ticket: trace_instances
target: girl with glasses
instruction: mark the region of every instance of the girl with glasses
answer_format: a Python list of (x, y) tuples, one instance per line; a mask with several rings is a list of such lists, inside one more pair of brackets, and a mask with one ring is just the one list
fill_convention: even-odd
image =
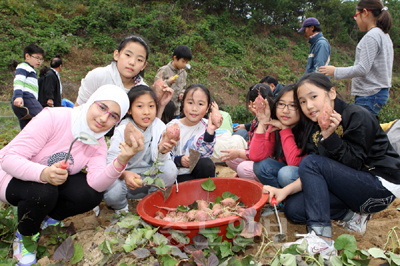
[(355, 104), (360, 105), (364, 107), (376, 116), (388, 100), (391, 83), (393, 63), (394, 58), (393, 45), (389, 32), (392, 25), (392, 21), (387, 7), (384, 6), (380, 0), (361, 0), (356, 7), (356, 14), (352, 17), (355, 19), (360, 31), (368, 31), (357, 45), (354, 65), (349, 67), (321, 66), (319, 72), (337, 79), (343, 79), (352, 78), (351, 95), (355, 96)]
[(255, 174), (262, 184), (279, 188), (283, 187), (295, 181), (298, 177), (298, 166), (301, 160), (306, 155), (300, 156), (300, 142), (303, 135), (302, 123), (299, 123), (301, 116), (298, 106), (294, 98), (294, 84), (289, 84), (282, 88), (278, 94), (273, 105), (270, 112), (267, 104), (263, 113), (258, 115), (259, 124), (255, 132), (253, 140), (250, 146), (250, 158), (254, 163), (253, 169)]
[[(121, 176), (129, 159), (142, 147), (144, 143), (136, 143), (130, 147), (124, 142), (120, 143), (121, 150), (107, 166), (106, 162), (107, 146), (103, 136), (115, 125), (115, 118), (124, 116), (129, 107), (129, 100), (126, 92), (114, 85), (106, 85), (101, 87), (88, 99), (87, 103), (75, 108), (60, 107), (56, 108), (45, 108), (5, 147), (0, 152), (0, 200), (18, 207), (18, 229), (14, 246), (14, 257), (19, 260), (18, 265), (30, 265), (36, 263), (36, 253), (27, 251), (22, 241), (23, 236), (30, 237), (36, 241), (39, 237), (39, 232), (43, 221), (43, 226), (60, 224), (65, 218), (86, 212), (91, 210), (101, 202), (105, 190), (116, 180)], [(68, 164), (65, 170), (62, 164), (68, 154), (72, 141), (79, 137), (81, 132), (86, 133), (99, 141), (99, 145), (87, 145), (80, 141), (75, 141), (67, 159)], [(99, 109), (99, 104), (108, 110)], [(86, 167), (86, 174), (82, 171)]]

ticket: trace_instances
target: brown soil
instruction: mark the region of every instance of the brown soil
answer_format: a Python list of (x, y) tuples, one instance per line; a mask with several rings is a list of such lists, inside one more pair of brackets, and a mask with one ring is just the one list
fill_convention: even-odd
[[(64, 221), (67, 226), (73, 222), (77, 233), (76, 237), (74, 241), (81, 243), (84, 251), (84, 259), (75, 265), (84, 266), (97, 265), (104, 255), (97, 247), (106, 239), (104, 231), (110, 224), (114, 212), (103, 203), (100, 206), (101, 210), (100, 214), (97, 218), (92, 210), (83, 214), (68, 218)], [(375, 247), (383, 249), (387, 239), (387, 235), (390, 229), (399, 225), (400, 212), (396, 209), (400, 206), (400, 199), (396, 199), (386, 210), (374, 215), (367, 225), (367, 232), (363, 235), (356, 233), (351, 233), (346, 230), (335, 221), (332, 221), (333, 239), (335, 239), (342, 234), (350, 234), (354, 235), (357, 241), (357, 246), (359, 250)], [(283, 213), (279, 213), (283, 231), (287, 236), (284, 242), (291, 242), (296, 240), (295, 233), (306, 234), (306, 226), (302, 224), (295, 224), (287, 221)], [(268, 231), (270, 240), (279, 230), (275, 215), (271, 215), (261, 218), (261, 222)], [(236, 173), (228, 167), (222, 164), (217, 164), (217, 176), (222, 177), (231, 177)], [(137, 265), (146, 265), (132, 259), (133, 256), (128, 256), (118, 261), (118, 265), (124, 262), (129, 266), (131, 262)], [(256, 241), (254, 245), (246, 249), (246, 254), (241, 254), (240, 256), (256, 253), (260, 246), (260, 241)], [(136, 215), (136, 206), (140, 200), (129, 200), (129, 211)], [(51, 263), (56, 264), (56, 261), (45, 257), (38, 261), (43, 266), (49, 265)], [(374, 259), (368, 265), (380, 265), (386, 261)], [(39, 243), (43, 245), (46, 239), (41, 238)], [(272, 258), (266, 258), (262, 263), (267, 263)], [(273, 254), (273, 248), (266, 250)], [(276, 244), (277, 248), (280, 243)]]

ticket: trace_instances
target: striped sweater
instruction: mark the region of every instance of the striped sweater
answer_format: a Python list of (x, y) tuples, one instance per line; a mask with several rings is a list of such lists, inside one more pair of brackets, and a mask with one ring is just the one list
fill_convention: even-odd
[(15, 74), (13, 86), (14, 86), (14, 90), (13, 99), (20, 97), (28, 97), (32, 95), (37, 99), (38, 99), (38, 85), (37, 74), (33, 67), (29, 64), (25, 62), (23, 62), (17, 66)]

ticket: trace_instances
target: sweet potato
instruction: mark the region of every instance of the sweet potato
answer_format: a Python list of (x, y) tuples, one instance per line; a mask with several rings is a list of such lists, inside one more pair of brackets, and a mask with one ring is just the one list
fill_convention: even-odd
[(125, 143), (131, 147), (132, 147), (132, 143), (130, 137), (132, 135), (138, 143), (141, 139), (141, 141), (144, 142), (144, 136), (142, 132), (138, 129), (130, 122), (128, 122), (125, 128), (124, 133), (124, 137)]
[(178, 141), (180, 138), (180, 129), (178, 124), (176, 123), (171, 125), (166, 128), (166, 135), (165, 133), (166, 140), (164, 141), (169, 142), (171, 140), (173, 140)]
[(227, 198), (223, 200), (222, 199), (221, 204), (222, 206), (233, 207), (236, 205), (236, 201), (232, 198)]
[(199, 200), (195, 201), (197, 202), (197, 209), (200, 210), (204, 210), (209, 209), (208, 206), (209, 206), (207, 201), (203, 200)]
[(142, 186), (143, 181), (141, 180), (143, 179), (134, 179), (134, 181), (137, 185)]
[(165, 85), (167, 84), (163, 81), (162, 76), (163, 73), (161, 71), (160, 74), (159, 79), (155, 81), (153, 85), (153, 89), (156, 95), (158, 101), (160, 100), (165, 92), (163, 90)]
[(260, 91), (254, 102), (256, 111), (256, 114), (259, 114), (263, 112), (264, 108), (264, 98), (261, 96)]
[(330, 104), (329, 103), (325, 103), (322, 109), (319, 114), (318, 119), (318, 123), (321, 129), (321, 130), (325, 130), (329, 127), (331, 120), (330, 122), (330, 118), (333, 112), (333, 110)]
[(208, 214), (205, 212), (200, 210), (196, 213), (195, 218), (198, 221), (204, 221), (208, 220)]
[(199, 210), (192, 210), (188, 212), (187, 215), (186, 214), (188, 220), (190, 221), (194, 221), (196, 219), (196, 215), (198, 211)]

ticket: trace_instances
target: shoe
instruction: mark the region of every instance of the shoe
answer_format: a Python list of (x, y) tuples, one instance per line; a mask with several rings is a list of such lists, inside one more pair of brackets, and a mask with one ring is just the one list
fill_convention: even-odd
[(362, 234), (364, 234), (366, 231), (366, 227), (367, 223), (371, 217), (373, 215), (369, 214), (364, 214), (354, 213), (354, 214), (350, 220), (345, 222), (343, 222), (343, 227), (352, 232), (356, 232)]
[[(26, 266), (34, 264), (36, 264), (37, 260), (36, 259), (36, 249), (33, 253), (28, 251), (24, 246), (23, 242), (22, 241), (22, 235), (17, 230), (16, 234), (16, 238), (14, 239), (13, 246), (13, 257), (17, 259), (18, 261), (19, 262), (15, 265), (22, 266)], [(39, 237), (39, 233), (37, 233), (37, 234), (31, 237), (32, 241), (38, 242), (37, 241)]]
[(97, 216), (98, 217), (100, 213), (100, 208), (98, 204), (97, 206), (93, 208), (93, 210), (95, 214), (95, 216)]
[(40, 226), (42, 230), (46, 229), (49, 226), (55, 226), (60, 225), (62, 227), (66, 226), (65, 225), (62, 221), (56, 220), (51, 218), (47, 216), (46, 216), (42, 223), (41, 222), (41, 226)]
[(125, 214), (123, 213), (124, 211), (126, 215), (129, 211), (128, 205), (127, 204), (124, 208), (117, 210), (115, 210), (115, 213), (118, 215)]
[(332, 239), (330, 246), (325, 240), (320, 237), (316, 235), (314, 231), (310, 232), (312, 233), (304, 234), (296, 234), (296, 237), (303, 237), (303, 239), (300, 239), (294, 242), (290, 242), (282, 244), (282, 250), (283, 250), (290, 247), (291, 245), (296, 244), (300, 244), (304, 241), (308, 242), (307, 243), (307, 250), (310, 255), (313, 255), (319, 253), (324, 259), (329, 260), (334, 256), (337, 256), (337, 251), (334, 247), (334, 242)]

